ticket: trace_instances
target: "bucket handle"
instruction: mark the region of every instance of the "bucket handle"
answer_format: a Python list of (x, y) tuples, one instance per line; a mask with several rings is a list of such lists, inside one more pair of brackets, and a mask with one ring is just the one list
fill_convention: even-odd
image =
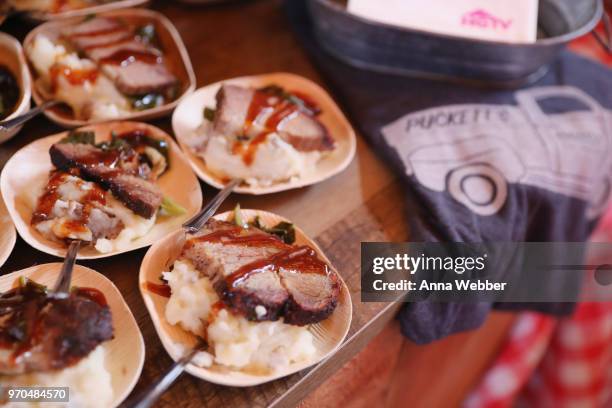
[(591, 32), (596, 40), (602, 47), (607, 53), (612, 54), (612, 23), (610, 17), (604, 7), (602, 18), (604, 32), (604, 36), (597, 32), (595, 27)]

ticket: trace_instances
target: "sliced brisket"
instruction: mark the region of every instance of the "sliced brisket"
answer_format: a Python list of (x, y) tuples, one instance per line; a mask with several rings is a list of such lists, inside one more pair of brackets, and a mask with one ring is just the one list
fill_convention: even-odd
[(94, 36), (106, 34), (124, 29), (124, 25), (115, 19), (109, 18), (98, 17), (87, 19), (80, 23), (75, 25), (69, 25), (64, 27), (61, 32), (62, 35), (67, 38), (75, 38), (83, 36)]
[[(323, 124), (314, 116), (310, 112), (279, 97), (262, 91), (228, 84), (222, 85), (216, 96), (217, 106), (213, 127), (215, 133), (227, 136), (237, 136), (245, 134), (252, 137), (261, 132), (276, 132), (280, 137), (299, 151), (325, 151), (334, 149), (334, 141)], [(276, 114), (283, 109), (286, 113), (277, 124), (273, 117), (271, 125), (269, 119)]]
[(284, 312), (285, 322), (289, 324), (301, 325), (315, 323), (325, 319), (332, 313), (336, 306), (339, 293), (339, 286), (336, 274), (322, 275), (314, 273), (301, 273), (295, 270), (281, 270), (279, 274), (283, 285), (287, 290), (289, 294), (289, 298)]
[(110, 190), (114, 196), (135, 213), (145, 218), (150, 218), (155, 214), (162, 202), (163, 196), (160, 190), (155, 184), (143, 179), (120, 167), (116, 154), (88, 144), (62, 143), (56, 143), (50, 147), (50, 155), (53, 165), (62, 170), (78, 169), (81, 176), (85, 179), (93, 181)]
[[(0, 342), (6, 350), (0, 359), (0, 374), (17, 374), (40, 371), (58, 370), (75, 364), (87, 355), (101, 343), (113, 338), (112, 316), (109, 307), (86, 297), (72, 293), (67, 299), (53, 299), (36, 289), (24, 289), (20, 288), (2, 296), (3, 303), (0, 313)], [(22, 301), (11, 303), (10, 299), (16, 295), (22, 296)]]
[[(277, 320), (288, 298), (288, 294), (274, 271), (265, 272), (254, 274), (235, 285), (229, 286), (227, 280), (233, 273), (243, 267), (276, 254), (284, 248), (285, 244), (256, 229), (244, 230), (232, 224), (214, 220), (210, 220), (198, 233), (190, 237), (184, 247), (182, 256), (190, 261), (202, 272), (211, 279), (216, 290), (225, 303), (234, 310), (253, 320)], [(246, 245), (242, 242), (229, 242), (223, 236), (229, 237), (239, 235), (247, 242), (258, 242), (258, 245)], [(256, 309), (257, 304), (265, 307), (265, 312), (258, 315)]]
[(284, 120), (280, 122), (277, 128), (278, 133), (282, 139), (293, 146), (296, 150), (305, 152), (316, 151), (325, 151), (334, 149), (334, 141), (329, 134), (326, 128), (317, 120), (311, 116), (298, 111)]
[(124, 41), (106, 46), (95, 48), (87, 51), (87, 56), (97, 63), (100, 63), (111, 58), (116, 57), (120, 54), (128, 52), (150, 54), (157, 57), (161, 57), (161, 53), (157, 50), (153, 49), (140, 41), (136, 40), (132, 37)]
[(217, 107), (213, 127), (215, 132), (221, 135), (240, 135), (243, 133), (248, 111), (255, 91), (253, 89), (241, 87), (234, 85), (222, 85), (216, 95)]
[(90, 36), (79, 36), (70, 38), (70, 40), (75, 47), (86, 54), (90, 50), (97, 48), (119, 43), (132, 38), (133, 34), (130, 29), (126, 28), (100, 35)]
[(115, 83), (118, 90), (127, 95), (141, 95), (149, 93), (162, 93), (167, 89), (177, 84), (178, 80), (168, 69), (164, 64), (159, 63), (155, 64), (151, 64), (139, 61), (134, 61), (125, 65), (119, 65), (105, 64), (101, 66), (103, 70)]
[(163, 54), (160, 50), (145, 42), (137, 35), (132, 28), (115, 19), (98, 17), (68, 28), (63, 31), (63, 36), (80, 51), (98, 64), (104, 73), (112, 79), (119, 90), (127, 95), (133, 96), (151, 93), (164, 93), (177, 84), (178, 80), (175, 75), (170, 72), (163, 60)]
[(304, 325), (318, 322), (328, 317), (336, 306), (339, 292), (338, 276), (324, 262), (319, 259), (312, 248), (305, 246), (292, 246), (284, 243), (276, 237), (253, 227), (245, 229), (230, 223), (212, 220), (200, 231), (188, 237), (181, 256), (191, 261), (196, 268), (211, 279), (216, 290), (223, 302), (235, 312), (243, 315), (251, 320), (276, 320), (282, 316), (287, 324)]

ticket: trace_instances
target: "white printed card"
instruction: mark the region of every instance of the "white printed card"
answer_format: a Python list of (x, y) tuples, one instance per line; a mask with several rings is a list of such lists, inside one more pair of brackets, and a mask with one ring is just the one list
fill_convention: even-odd
[(415, 29), (451, 35), (506, 42), (521, 43), (533, 42), (536, 40), (537, 26), (538, 0), (381, 0), (348, 0), (348, 12), (362, 17), (384, 23)]

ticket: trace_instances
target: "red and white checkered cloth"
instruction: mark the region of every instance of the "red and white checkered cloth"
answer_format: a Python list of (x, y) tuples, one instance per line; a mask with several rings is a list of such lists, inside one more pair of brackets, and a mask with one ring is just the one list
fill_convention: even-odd
[[(612, 408), (612, 303), (579, 303), (574, 315), (569, 318), (559, 320), (549, 316), (531, 312), (519, 315), (502, 350), (477, 387), (468, 396), (464, 403), (465, 408), (501, 408), (515, 406), (553, 408)], [(612, 66), (612, 57), (589, 35), (574, 41), (571, 45), (572, 50)], [(591, 240), (602, 242), (612, 242), (612, 206), (604, 216)], [(590, 259), (587, 264), (598, 264), (596, 259)], [(603, 35), (603, 26), (598, 28)]]
[[(501, 352), (476, 389), (470, 393), (464, 404), (465, 408), (500, 408), (513, 406), (587, 408), (612, 407), (612, 303), (580, 303), (574, 315), (569, 318), (559, 320), (552, 317), (532, 312), (520, 314)], [(593, 241), (612, 242), (612, 208), (610, 206), (593, 237)], [(590, 259), (587, 264), (598, 264), (597, 259)]]

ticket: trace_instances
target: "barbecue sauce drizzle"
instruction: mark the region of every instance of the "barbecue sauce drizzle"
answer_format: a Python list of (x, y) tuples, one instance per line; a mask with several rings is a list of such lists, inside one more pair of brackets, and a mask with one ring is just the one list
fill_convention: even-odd
[[(50, 67), (50, 82), (51, 92), (55, 94), (59, 86), (59, 77), (64, 76), (70, 85), (77, 86), (82, 86), (86, 82), (95, 83), (100, 75), (99, 71), (97, 67), (86, 69), (74, 69), (62, 64), (56, 63)], [(152, 51), (145, 51), (131, 50), (128, 48), (121, 48), (110, 55), (100, 60), (99, 64), (126, 66), (137, 61), (150, 65), (158, 64), (163, 62), (163, 58)], [(88, 37), (95, 37), (103, 35), (107, 35), (127, 30), (122, 24), (108, 28), (83, 32), (69, 35), (68, 39)], [(92, 50), (98, 48), (107, 47), (137, 41), (137, 36), (133, 35), (132, 38), (124, 38), (111, 42), (96, 44), (85, 47), (85, 50)]]
[(261, 272), (278, 270), (281, 268), (292, 271), (299, 271), (299, 273), (312, 273), (326, 275), (329, 273), (327, 265), (322, 261), (318, 259), (315, 251), (311, 248), (307, 246), (295, 246), (271, 256), (271, 257), (253, 262), (243, 266), (225, 278), (228, 286), (235, 287), (244, 280), (253, 275)]
[(72, 291), (75, 295), (81, 297), (86, 298), (94, 302), (103, 307), (109, 306), (104, 294), (99, 290), (95, 288), (89, 287), (75, 287)]
[(120, 49), (105, 58), (100, 59), (99, 63), (103, 64), (125, 66), (137, 61), (150, 65), (157, 64), (162, 62), (162, 58), (158, 55), (152, 52), (131, 50), (126, 48), (127, 49)]
[(220, 243), (224, 245), (238, 245), (254, 247), (263, 246), (274, 246), (280, 249), (281, 251), (267, 258), (252, 262), (241, 267), (225, 278), (226, 282), (230, 287), (234, 287), (252, 275), (263, 272), (282, 269), (297, 271), (301, 273), (312, 273), (324, 275), (330, 274), (327, 264), (319, 259), (315, 250), (306, 245), (294, 246), (286, 244), (275, 236), (263, 233), (258, 233), (243, 235), (244, 229), (236, 225), (235, 227), (216, 231), (202, 236), (192, 238), (184, 244), (188, 248), (198, 242)]
[[(71, 2), (68, 0), (55, 0), (51, 5), (50, 9), (52, 13), (59, 13), (65, 11), (75, 10), (84, 8), (89, 6), (83, 1), (79, 2), (76, 4), (68, 4)], [(94, 4), (100, 3), (97, 0)]]
[[(52, 299), (47, 296), (46, 288), (40, 285), (28, 280), (26, 284), (0, 294), (0, 316), (10, 316), (0, 324), (0, 348), (15, 348), (10, 358), (13, 365), (20, 356), (32, 349), (39, 341), (42, 334), (37, 324), (38, 317), (42, 310), (51, 302), (61, 302), (63, 299)], [(109, 307), (103, 292), (95, 288), (79, 287), (74, 288), (70, 296), (82, 297), (94, 302), (103, 307)], [(24, 334), (24, 338), (19, 339), (17, 333)], [(15, 303), (9, 300), (19, 298)], [(8, 306), (1, 305), (3, 300)], [(15, 326), (20, 329), (14, 330)]]
[[(110, 55), (99, 60), (97, 64), (104, 65), (113, 65), (126, 66), (136, 61), (151, 65), (163, 63), (163, 57), (152, 51), (142, 50), (135, 50), (127, 48), (119, 48)], [(119, 24), (112, 27), (103, 29), (71, 34), (68, 38), (70, 39), (88, 37), (95, 37), (112, 34), (117, 32), (128, 31), (124, 25)], [(132, 35), (130, 38), (128, 34), (127, 38), (123, 37), (111, 42), (105, 42), (84, 47), (85, 50), (91, 50), (99, 48), (104, 48), (124, 44), (128, 44), (134, 41), (139, 42), (137, 35)]]
[(145, 285), (146, 289), (150, 292), (158, 295), (163, 297), (170, 298), (171, 294), (171, 289), (169, 285), (165, 283), (161, 284), (156, 283), (152, 282), (146, 282)]
[(80, 86), (87, 82), (95, 83), (99, 75), (99, 72), (97, 68), (83, 69), (74, 69), (62, 64), (57, 63), (51, 66), (50, 71), (51, 90), (54, 94), (59, 86), (59, 79), (62, 75), (68, 82), (68, 83), (74, 86)]
[[(70, 176), (70, 173), (66, 173), (61, 171), (53, 171), (43, 194), (39, 199), (31, 220), (31, 224), (34, 225), (50, 219), (52, 215), (53, 209), (55, 204), (59, 198), (58, 188), (66, 178)], [(104, 190), (95, 184), (91, 183), (91, 189), (87, 191), (79, 201), (82, 205), (81, 215), (75, 219), (66, 221), (63, 225), (65, 230), (65, 235), (68, 236), (70, 232), (82, 232), (86, 231), (91, 211), (96, 205), (104, 206), (106, 203), (106, 194)], [(78, 186), (84, 183), (81, 179), (75, 181)], [(78, 174), (71, 174), (73, 175), (78, 176)]]
[[(59, 77), (62, 76), (73, 86), (81, 86), (86, 82), (95, 83), (99, 75), (99, 70), (95, 67), (87, 69), (74, 69), (62, 64), (56, 63), (50, 67), (51, 90), (54, 94), (59, 86)], [(125, 30), (122, 26), (119, 25), (108, 28), (72, 34), (67, 37), (70, 39), (88, 37), (95, 37), (97, 36), (111, 34), (115, 32)], [(108, 45), (110, 44), (102, 44), (97, 46), (87, 47), (87, 49), (91, 49)]]
[[(243, 127), (243, 135), (247, 135), (252, 128), (258, 117), (263, 114), (271, 113), (263, 124), (264, 129), (253, 137), (246, 145), (239, 140), (234, 143), (232, 147), (232, 153), (237, 155), (241, 153), (243, 162), (248, 166), (252, 165), (258, 147), (266, 140), (268, 135), (277, 131), (284, 121), (291, 119), (299, 112), (299, 105), (281, 97), (262, 90), (256, 90), (250, 103)], [(304, 99), (315, 114), (321, 111), (317, 106), (309, 97), (299, 94), (300, 99)]]
[[(126, 141), (130, 148), (125, 149), (105, 149), (99, 148), (78, 162), (88, 167), (94, 167), (102, 165), (112, 168), (119, 174), (122, 162), (132, 161), (136, 155), (146, 147), (149, 135), (145, 130), (138, 129), (120, 134), (117, 138)], [(80, 187), (84, 182), (77, 168), (72, 168), (67, 172), (56, 170), (52, 171), (48, 182), (43, 193), (39, 198), (36, 208), (32, 216), (31, 225), (35, 225), (52, 218), (53, 207), (59, 198), (58, 189), (65, 179), (71, 175), (80, 179), (74, 182)], [(69, 232), (80, 233), (86, 232), (90, 214), (93, 208), (106, 205), (106, 191), (96, 183), (90, 182), (91, 189), (86, 192), (78, 201), (83, 206), (79, 218), (63, 222), (63, 231), (65, 236), (69, 236)]]
[(55, 0), (51, 7), (52, 14), (53, 13), (57, 13), (61, 12), (68, 3), (68, 0)]

